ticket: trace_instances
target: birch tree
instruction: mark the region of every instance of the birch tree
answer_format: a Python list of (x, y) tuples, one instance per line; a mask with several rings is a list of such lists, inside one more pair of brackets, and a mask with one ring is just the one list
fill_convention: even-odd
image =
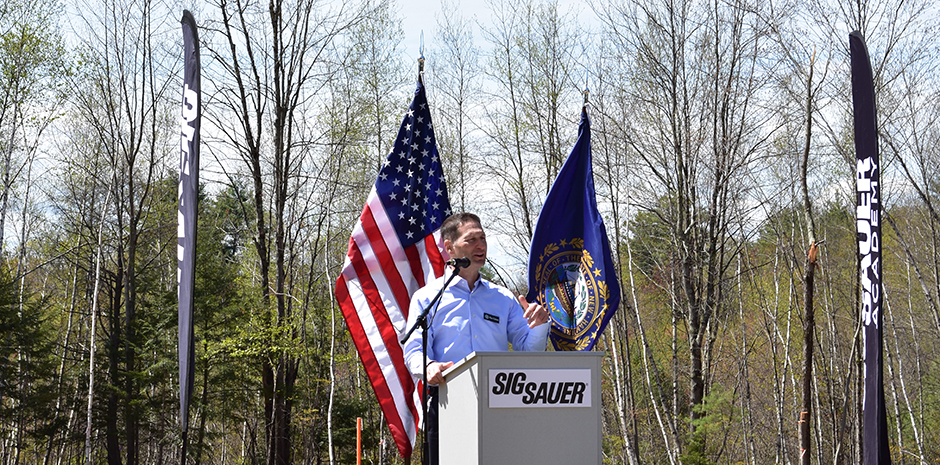
[(687, 353), (687, 390), (682, 391), (686, 406), (673, 405), (688, 417), (689, 429), (678, 449), (671, 450), (671, 461), (695, 461), (718, 457), (721, 449), (710, 449), (706, 441), (707, 397), (713, 380), (713, 343), (721, 336), (718, 322), (726, 318), (728, 297), (727, 277), (749, 226), (745, 206), (751, 189), (738, 182), (754, 174), (773, 127), (758, 103), (765, 69), (758, 57), (766, 33), (752, 12), (759, 7), (742, 3), (730, 5), (672, 1), (619, 6), (609, 5), (601, 14), (607, 32), (621, 40), (633, 62), (630, 101), (638, 110), (634, 119), (625, 122), (642, 169), (636, 188), (641, 194), (637, 201), (668, 228), (669, 250), (659, 268), (669, 280), (661, 284), (672, 304), (674, 342), (680, 332), (688, 344), (681, 353)]
[[(110, 165), (115, 217), (109, 229), (114, 252), (108, 259), (110, 266), (109, 301), (103, 306), (107, 309), (108, 355), (110, 382), (114, 388), (108, 393), (108, 462), (135, 465), (139, 462), (142, 407), (140, 348), (147, 340), (137, 338), (140, 325), (138, 311), (143, 305), (138, 278), (156, 261), (141, 254), (151, 251), (140, 248), (152, 244), (150, 236), (154, 230), (166, 230), (167, 204), (156, 186), (168, 176), (169, 159), (173, 146), (166, 142), (178, 127), (170, 115), (176, 99), (170, 97), (169, 61), (171, 52), (158, 46), (159, 34), (164, 32), (156, 18), (163, 16), (154, 4), (116, 1), (105, 2), (85, 11), (81, 21), (82, 41), (81, 46), (87, 60), (84, 70), (73, 82), (77, 110), (100, 143), (99, 147)], [(118, 419), (123, 420), (122, 441), (118, 437)], [(157, 251), (170, 241), (164, 239), (157, 242)]]
[(437, 19), (439, 46), (431, 53), (429, 81), (434, 84), (431, 94), (437, 104), (432, 109), (436, 115), (439, 150), (442, 156), (451, 204), (459, 211), (467, 211), (468, 195), (478, 180), (476, 170), (472, 169), (480, 159), (481, 154), (474, 150), (473, 122), (479, 111), (484, 111), (475, 101), (480, 95), (481, 64), (479, 60), (480, 51), (474, 39), (474, 21), (460, 16), (456, 3), (443, 2), (441, 14)]

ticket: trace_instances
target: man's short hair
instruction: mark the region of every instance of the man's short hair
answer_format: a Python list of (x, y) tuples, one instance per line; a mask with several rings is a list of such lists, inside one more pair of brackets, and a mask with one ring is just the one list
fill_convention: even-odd
[(451, 215), (441, 224), (441, 236), (443, 240), (450, 240), (452, 242), (458, 238), (458, 231), (460, 226), (466, 223), (473, 222), (482, 227), (482, 224), (479, 217), (473, 213), (463, 212)]

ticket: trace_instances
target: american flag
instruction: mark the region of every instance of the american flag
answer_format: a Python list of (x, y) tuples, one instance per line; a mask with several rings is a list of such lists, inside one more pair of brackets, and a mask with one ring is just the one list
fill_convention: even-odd
[(438, 228), (451, 212), (423, 83), (420, 75), (415, 96), (403, 120), (392, 151), (385, 160), (351, 236), (344, 266), (336, 284), (336, 296), (361, 359), (401, 455), (409, 458), (416, 436), (420, 402), (414, 382), (406, 366), (399, 338), (405, 331), (411, 295), (428, 281), (443, 275), (445, 258)]

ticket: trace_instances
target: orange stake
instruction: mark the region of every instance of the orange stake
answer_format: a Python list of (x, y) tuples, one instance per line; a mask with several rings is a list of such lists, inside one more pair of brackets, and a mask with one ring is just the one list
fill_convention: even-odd
[(357, 417), (356, 431), (357, 447), (357, 455), (356, 464), (361, 465), (362, 447), (362, 417)]

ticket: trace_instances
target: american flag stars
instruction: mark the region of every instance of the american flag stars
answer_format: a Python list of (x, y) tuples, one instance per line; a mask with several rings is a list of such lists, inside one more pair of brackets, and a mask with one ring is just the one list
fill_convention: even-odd
[(346, 260), (336, 285), (336, 296), (353, 340), (380, 404), (390, 431), (402, 457), (410, 457), (417, 433), (419, 402), (412, 376), (405, 364), (399, 337), (405, 326), (411, 294), (431, 280), (442, 276), (445, 270), (439, 235), (433, 235), (450, 211), (423, 85), (420, 78), (415, 96), (389, 154), (382, 164), (375, 186), (367, 198), (363, 211), (351, 234)]
[(430, 232), (438, 229), (445, 218), (451, 214), (445, 183), (441, 177), (440, 159), (436, 146), (431, 118), (423, 88), (420, 83), (414, 101), (403, 119), (394, 147), (384, 161), (376, 183), (376, 192), (387, 212), (402, 245), (406, 247), (420, 240)]

